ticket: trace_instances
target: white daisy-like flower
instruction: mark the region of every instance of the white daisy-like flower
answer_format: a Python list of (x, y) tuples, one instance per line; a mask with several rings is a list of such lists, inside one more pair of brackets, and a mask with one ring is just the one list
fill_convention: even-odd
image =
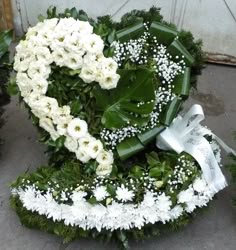
[(103, 200), (109, 195), (107, 191), (105, 186), (98, 186), (93, 192), (95, 197), (97, 201), (101, 201)]
[(155, 194), (153, 192), (147, 191), (145, 195), (144, 196), (143, 202), (142, 203), (144, 206), (151, 207), (155, 204), (155, 199), (156, 201)]
[(97, 168), (96, 169), (96, 175), (101, 176), (108, 176), (112, 171), (112, 165), (110, 164), (99, 164)]
[(133, 201), (132, 200), (134, 197), (134, 192), (130, 190), (127, 188), (122, 184), (120, 188), (119, 186), (116, 191), (116, 198), (121, 201), (125, 202), (129, 201)]
[(183, 207), (179, 205), (176, 205), (173, 209), (172, 208), (170, 213), (171, 215), (171, 219), (173, 220), (179, 217), (183, 212)]
[(194, 191), (192, 187), (189, 187), (189, 188), (185, 190), (180, 192), (178, 195), (178, 202), (181, 203), (188, 203), (192, 201), (194, 196)]
[(85, 201), (85, 198), (84, 198), (87, 194), (86, 192), (80, 191), (73, 191), (73, 193), (71, 197), (73, 202), (76, 203), (80, 202)]
[(165, 212), (170, 210), (170, 207), (172, 203), (169, 196), (165, 196), (167, 195), (164, 193), (163, 193), (157, 197), (157, 206), (160, 211)]
[(85, 121), (78, 118), (74, 118), (68, 125), (67, 131), (69, 135), (73, 138), (78, 139), (83, 137), (87, 134), (88, 128), (88, 126), (86, 122)]

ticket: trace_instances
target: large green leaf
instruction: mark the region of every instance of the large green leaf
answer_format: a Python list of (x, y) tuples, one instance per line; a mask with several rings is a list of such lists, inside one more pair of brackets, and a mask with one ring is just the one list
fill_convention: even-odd
[(10, 44), (12, 40), (13, 32), (12, 30), (8, 30), (6, 31), (0, 32), (0, 58), (8, 51), (9, 47)]
[(150, 27), (150, 33), (151, 35), (156, 37), (158, 43), (161, 44), (168, 45), (174, 40), (178, 33), (175, 29), (166, 25), (162, 23), (157, 22), (153, 22)]
[(142, 35), (143, 35), (145, 30), (144, 27), (143, 23), (143, 19), (141, 18), (138, 22), (128, 27), (121, 30), (117, 31), (116, 35), (119, 41), (124, 42), (131, 40), (129, 39), (134, 39), (138, 38)]
[(117, 150), (118, 154), (122, 161), (137, 153), (143, 150), (144, 150), (144, 146), (137, 137), (130, 137), (132, 138), (127, 138), (121, 143), (117, 145)]
[(176, 77), (173, 82), (174, 87), (173, 92), (176, 94), (180, 95), (187, 96), (189, 95), (190, 87), (190, 80), (191, 68), (187, 67), (186, 67), (183, 74), (176, 76)]
[[(150, 114), (154, 107), (155, 94), (154, 83), (154, 76), (153, 72), (147, 69), (143, 68), (136, 69), (126, 70), (121, 70), (118, 72), (121, 77), (116, 89), (112, 90), (104, 90), (97, 86), (94, 91), (97, 106), (103, 113), (101, 121), (106, 128), (113, 129), (119, 128), (128, 124), (142, 126), (148, 122), (150, 118)], [(142, 101), (143, 105), (137, 105)]]

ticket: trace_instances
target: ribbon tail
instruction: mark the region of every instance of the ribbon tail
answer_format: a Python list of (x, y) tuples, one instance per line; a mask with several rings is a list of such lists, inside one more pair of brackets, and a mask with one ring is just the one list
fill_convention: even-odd
[(201, 139), (199, 138), (197, 145), (187, 141), (185, 144), (185, 151), (194, 157), (195, 159), (198, 163), (202, 170), (203, 174), (204, 177), (208, 184), (208, 185), (212, 191), (212, 192), (216, 193), (221, 190), (225, 188), (227, 185), (226, 179), (225, 178), (215, 157), (211, 147), (208, 141), (203, 137)]

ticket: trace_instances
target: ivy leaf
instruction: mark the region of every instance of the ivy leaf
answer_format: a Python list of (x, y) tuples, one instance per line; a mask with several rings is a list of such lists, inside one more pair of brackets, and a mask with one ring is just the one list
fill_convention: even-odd
[[(120, 70), (119, 73), (121, 77), (116, 89), (108, 91), (101, 89), (99, 86), (95, 88), (94, 93), (96, 100), (97, 108), (104, 112), (103, 113), (101, 122), (106, 128), (113, 129), (119, 128), (125, 125), (129, 124), (141, 126), (145, 125), (150, 119), (150, 113), (153, 111), (155, 95), (153, 83), (154, 77), (153, 72), (147, 69), (143, 68), (139, 68), (135, 69), (125, 70)], [(136, 105), (142, 101), (143, 105)]]

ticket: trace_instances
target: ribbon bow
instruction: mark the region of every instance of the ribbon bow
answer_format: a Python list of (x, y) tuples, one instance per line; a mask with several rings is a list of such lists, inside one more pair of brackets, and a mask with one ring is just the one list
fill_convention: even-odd
[(231, 153), (236, 155), (236, 153), (229, 147), (218, 137), (209, 130), (201, 126), (200, 123), (205, 118), (202, 107), (196, 104), (191, 107), (191, 108), (183, 117), (179, 116), (172, 122), (172, 124), (157, 136), (156, 145), (159, 148), (163, 150), (173, 150), (179, 153), (184, 151), (193, 156), (200, 166), (203, 172), (203, 176), (208, 184), (211, 190), (215, 193), (227, 186), (226, 180), (223, 174), (217, 161), (211, 146), (208, 140), (203, 136), (207, 135), (211, 135), (222, 147), (227, 153)]

